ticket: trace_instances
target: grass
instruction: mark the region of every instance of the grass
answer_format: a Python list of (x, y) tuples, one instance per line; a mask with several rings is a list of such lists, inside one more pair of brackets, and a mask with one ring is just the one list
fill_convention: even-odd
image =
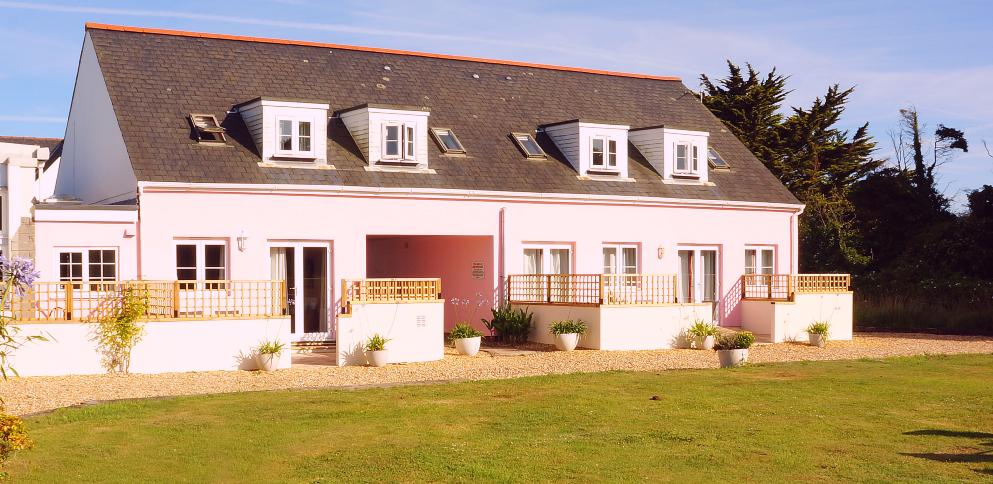
[(621, 372), (538, 377), (511, 380), (369, 389), (248, 393), (120, 402), (58, 411), (28, 420), (37, 448), (14, 457), (9, 470), (19, 482), (269, 482), (640, 480), (663, 481), (707, 480), (744, 481), (912, 481), (993, 480), (993, 354), (759, 365), (731, 370), (670, 371), (656, 374)]

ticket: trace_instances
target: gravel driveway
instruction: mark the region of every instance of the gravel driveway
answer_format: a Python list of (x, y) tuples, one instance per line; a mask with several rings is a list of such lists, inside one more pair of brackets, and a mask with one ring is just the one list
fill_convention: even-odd
[[(718, 365), (714, 352), (679, 349), (646, 351), (601, 351), (585, 350), (570, 352), (539, 351), (517, 356), (491, 356), (483, 352), (472, 358), (457, 355), (448, 349), (444, 359), (436, 362), (391, 365), (385, 368), (323, 366), (319, 364), (301, 365), (271, 373), (241, 371), (177, 373), (150, 375), (99, 375), (22, 378), (0, 383), (0, 393), (10, 413), (25, 415), (95, 401), (197, 394), (304, 388), (319, 388), (444, 381), (495, 379), (537, 375), (617, 370), (646, 371), (693, 368), (712, 368)], [(856, 335), (854, 340), (830, 342), (827, 348), (821, 349), (799, 344), (771, 344), (753, 346), (748, 360), (755, 363), (791, 361), (872, 358), (926, 354), (993, 353), (993, 338), (873, 333)]]

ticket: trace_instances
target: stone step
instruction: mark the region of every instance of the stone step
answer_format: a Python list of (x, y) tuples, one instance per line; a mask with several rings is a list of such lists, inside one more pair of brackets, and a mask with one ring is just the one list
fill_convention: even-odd
[(336, 342), (332, 341), (300, 341), (291, 343), (291, 348), (294, 353), (299, 354), (326, 353), (336, 353)]

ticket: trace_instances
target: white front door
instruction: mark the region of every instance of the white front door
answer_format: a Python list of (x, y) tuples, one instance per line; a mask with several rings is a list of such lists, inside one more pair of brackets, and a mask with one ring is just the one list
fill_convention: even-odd
[(287, 243), (277, 242), (270, 245), (270, 264), (272, 280), (286, 280), (287, 309), (291, 322), (291, 338), (295, 341), (321, 341), (334, 338), (330, 327), (330, 308), (332, 299), (330, 283), (330, 252), (328, 244), (314, 243)]

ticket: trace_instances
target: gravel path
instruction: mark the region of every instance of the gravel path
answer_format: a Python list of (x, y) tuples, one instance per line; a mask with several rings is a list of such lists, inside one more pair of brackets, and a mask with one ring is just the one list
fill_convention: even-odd
[[(301, 365), (271, 373), (241, 371), (180, 373), (149, 375), (100, 375), (22, 378), (0, 383), (0, 393), (10, 413), (25, 415), (93, 401), (246, 391), (334, 387), (444, 381), (495, 379), (537, 375), (618, 370), (649, 371), (686, 368), (712, 368), (718, 365), (714, 352), (690, 350), (620, 351), (585, 351), (565, 352), (541, 351), (525, 355), (493, 357), (482, 352), (473, 358), (456, 355), (449, 348), (443, 361), (392, 365), (382, 368)], [(774, 344), (753, 346), (748, 361), (755, 363), (791, 361), (872, 358), (926, 354), (993, 353), (993, 338), (874, 333), (856, 335), (855, 340), (830, 342), (827, 348), (820, 349), (800, 344)]]

